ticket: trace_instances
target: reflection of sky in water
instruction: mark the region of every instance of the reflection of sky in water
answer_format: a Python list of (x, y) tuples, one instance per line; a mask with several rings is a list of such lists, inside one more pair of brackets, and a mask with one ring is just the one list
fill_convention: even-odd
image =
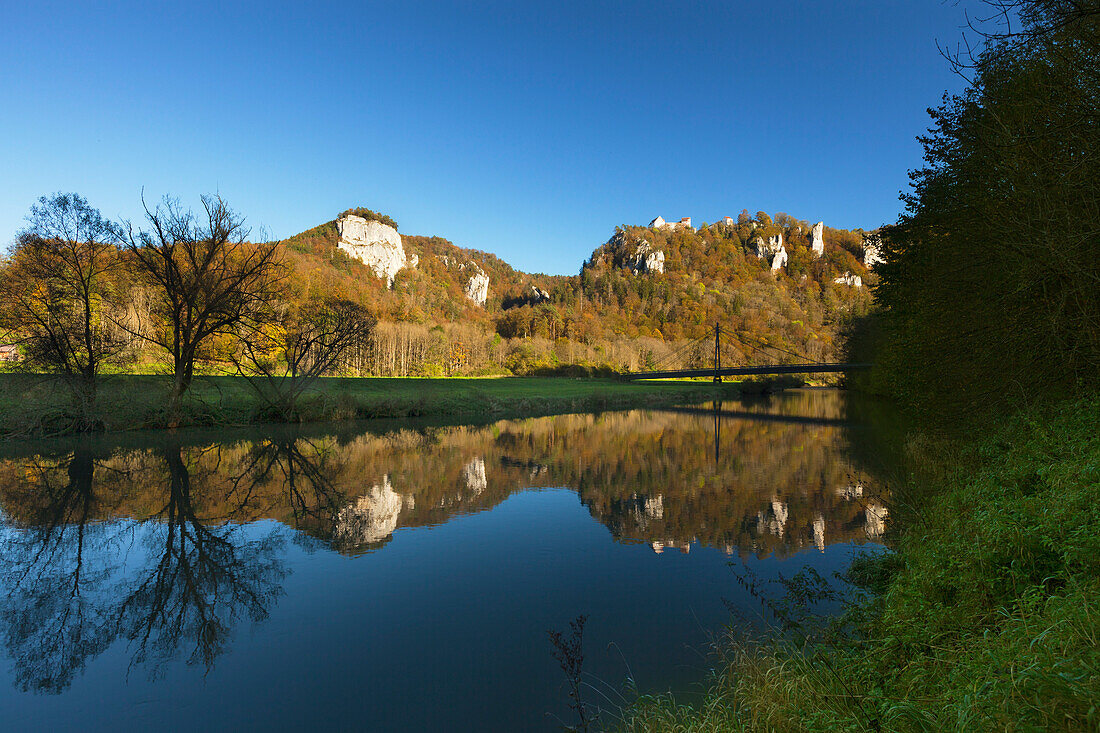
[[(188, 446), (95, 450), (94, 480), (84, 483), (65, 459), (12, 459), (0, 467), (5, 514), (20, 527), (3, 529), (3, 638), (7, 663), (0, 678), (0, 704), (14, 729), (65, 726), (105, 729), (131, 725), (169, 729), (315, 726), (372, 729), (556, 729), (548, 710), (565, 716), (561, 673), (551, 656), (545, 632), (587, 612), (586, 671), (616, 689), (631, 674), (644, 690), (685, 689), (704, 672), (706, 634), (730, 619), (727, 600), (751, 618), (760, 606), (736, 584), (729, 562), (744, 563), (763, 579), (811, 565), (826, 575), (844, 566), (858, 543), (881, 524), (870, 483), (851, 466), (840, 426), (723, 421), (720, 456), (714, 459), (711, 417), (636, 412), (572, 416), (381, 435), (316, 433), (298, 441), (247, 433), (214, 451), (201, 439)], [(802, 407), (839, 418), (842, 407), (817, 395)], [(49, 502), (31, 488), (36, 480), (51, 487)], [(60, 695), (22, 691), (52, 685)], [(92, 487), (93, 501), (72, 486)]]

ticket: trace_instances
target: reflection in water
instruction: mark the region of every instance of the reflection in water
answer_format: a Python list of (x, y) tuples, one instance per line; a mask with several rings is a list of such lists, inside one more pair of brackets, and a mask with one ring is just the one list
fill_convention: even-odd
[(658, 554), (672, 548), (687, 553), (694, 543), (744, 555), (784, 557), (802, 548), (879, 538), (885, 530), (886, 513), (870, 481), (849, 464), (841, 401), (835, 394), (809, 392), (776, 402), (675, 411), (638, 411), (503, 421), (491, 425), (348, 433), (280, 429), (229, 441), (149, 435), (147, 445), (125, 448), (93, 440), (58, 454), (57, 444), (38, 446), (42, 452), (0, 461), (0, 503), (3, 521), (0, 567), (5, 594), (0, 619), (7, 653), (14, 661), (20, 689), (61, 692), (88, 661), (118, 642), (127, 643), (132, 663), (155, 673), (177, 658), (209, 670), (227, 649), (239, 621), (263, 622), (286, 581), (285, 538), (351, 555), (382, 549), (400, 528), (437, 525), (458, 514), (485, 511), (524, 489), (563, 486), (577, 491), (584, 506), (621, 543), (644, 543)]
[[(240, 525), (196, 511), (196, 495), (203, 498), (210, 473), (205, 466), (196, 473), (188, 468), (180, 445), (171, 443), (148, 453), (109, 456), (78, 448), (68, 458), (49, 461), (40, 457), (14, 462), (8, 467), (23, 472), (23, 480), (5, 484), (16, 489), (5, 496), (11, 526), (4, 532), (0, 568), (7, 592), (1, 620), (8, 652), (17, 662), (17, 684), (23, 689), (59, 693), (86, 662), (122, 638), (131, 645), (133, 662), (147, 665), (152, 673), (184, 652), (187, 662), (209, 669), (225, 650), (235, 622), (242, 616), (261, 621), (278, 593), (285, 573), (279, 560), (280, 540), (276, 533), (256, 539), (242, 537)], [(124, 515), (131, 521), (102, 521)]]

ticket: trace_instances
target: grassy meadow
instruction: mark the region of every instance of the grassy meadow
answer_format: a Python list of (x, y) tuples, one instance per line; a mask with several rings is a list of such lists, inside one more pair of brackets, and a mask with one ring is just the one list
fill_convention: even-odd
[[(614, 379), (541, 377), (459, 378), (408, 378), (324, 377), (300, 400), (298, 420), (311, 421), (369, 418), (438, 417), (505, 417), (680, 404), (765, 390), (781, 382), (714, 383), (706, 381), (670, 380), (631, 382)], [(188, 393), (181, 416), (170, 418), (166, 412), (169, 378), (155, 375), (112, 375), (104, 378), (97, 402), (104, 429), (110, 431), (202, 425), (239, 425), (278, 420), (243, 378), (235, 376), (206, 376), (197, 378)], [(64, 431), (69, 398), (64, 386), (49, 378), (32, 374), (0, 373), (0, 436), (45, 435)]]

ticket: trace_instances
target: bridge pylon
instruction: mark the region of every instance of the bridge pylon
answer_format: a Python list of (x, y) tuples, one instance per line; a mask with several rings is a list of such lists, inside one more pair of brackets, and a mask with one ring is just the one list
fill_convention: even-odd
[(720, 324), (716, 322), (714, 328), (714, 336), (715, 340), (714, 344), (714, 372), (713, 381), (716, 383), (722, 383), (721, 371), (720, 352), (720, 345), (719, 341), (720, 337)]

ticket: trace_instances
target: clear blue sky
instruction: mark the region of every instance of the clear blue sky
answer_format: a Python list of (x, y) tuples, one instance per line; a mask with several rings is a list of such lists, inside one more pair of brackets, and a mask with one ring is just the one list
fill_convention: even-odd
[(761, 209), (837, 226), (871, 228), (896, 218), (908, 171), (921, 161), (916, 137), (929, 125), (925, 109), (959, 86), (934, 44), (959, 40), (965, 5), (931, 0), (700, 2), (477, 2), (305, 3), (21, 2), (0, 0), (0, 243), (9, 243), (36, 197), (52, 191), (78, 191), (110, 217), (139, 218), (141, 187), (151, 199), (170, 192), (196, 205), (199, 193), (218, 191), (253, 224), (280, 238), (331, 219), (348, 206), (363, 205), (392, 215), (406, 234), (433, 234), (495, 253), (523, 270), (570, 274), (620, 224), (691, 216), (697, 222)]

